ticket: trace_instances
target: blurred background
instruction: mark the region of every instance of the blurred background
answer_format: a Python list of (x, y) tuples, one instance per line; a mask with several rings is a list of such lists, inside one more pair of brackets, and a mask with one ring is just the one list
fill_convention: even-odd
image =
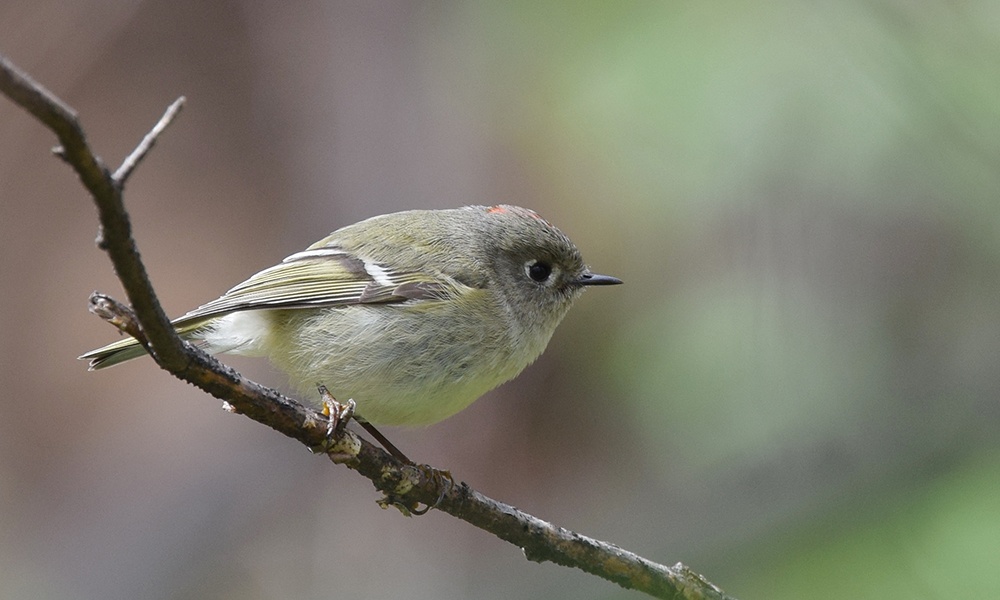
[[(1000, 596), (1000, 5), (987, 0), (957, 3), (850, 0), (829, 5), (783, 1), (722, 3), (430, 2), (6, 0), (0, 7), (0, 51), (73, 106), (100, 156), (117, 166), (179, 94), (189, 103), (127, 185), (126, 199), (143, 256), (168, 314), (178, 315), (339, 227), (385, 211), (506, 202), (532, 207), (572, 236), (595, 271), (621, 276), (627, 285), (585, 294), (562, 325), (544, 356), (517, 379), (440, 425), (387, 432), (411, 457), (447, 469), (483, 492), (546, 519), (670, 565), (682, 560), (739, 599), (983, 598)], [(95, 247), (96, 211), (70, 169), (48, 153), (55, 137), (5, 98), (0, 103), (0, 403), (0, 597), (61, 599), (314, 598), (633, 598), (639, 595), (574, 570), (525, 562), (518, 549), (438, 512), (413, 520), (378, 508), (372, 485), (159, 371), (149, 360), (94, 374), (74, 357), (117, 336), (85, 308), (92, 289), (123, 297), (106, 257)], [(249, 377), (283, 389), (286, 381), (261, 360), (230, 360)]]

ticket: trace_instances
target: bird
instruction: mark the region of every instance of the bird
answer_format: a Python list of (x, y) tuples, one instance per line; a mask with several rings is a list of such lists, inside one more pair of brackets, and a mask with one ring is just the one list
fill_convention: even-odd
[[(337, 398), (349, 398), (356, 406), (356, 416), (370, 424), (420, 426), (436, 423), (465, 408), (483, 394), (518, 375), (543, 352), (561, 320), (585, 288), (621, 284), (620, 278), (592, 273), (568, 237), (532, 210), (510, 204), (430, 210), (410, 210), (372, 217), (337, 230), (312, 245), (259, 272), (217, 298), (171, 321), (181, 338), (210, 353), (267, 357), (300, 393), (308, 394), (321, 384)], [(104, 369), (143, 355), (147, 350), (131, 337), (82, 354), (92, 370)]]

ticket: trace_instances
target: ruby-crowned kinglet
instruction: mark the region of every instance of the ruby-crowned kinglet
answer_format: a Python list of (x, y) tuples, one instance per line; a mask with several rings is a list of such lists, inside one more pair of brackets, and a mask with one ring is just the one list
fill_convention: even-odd
[[(501, 204), (444, 210), (413, 210), (374, 217), (343, 228), (271, 268), (259, 272), (218, 298), (172, 321), (180, 337), (209, 352), (268, 357), (302, 393), (315, 392), (316, 384), (324, 384), (336, 398), (355, 400), (358, 415), (373, 424), (420, 425), (437, 422), (465, 408), (483, 394), (517, 375), (539, 356), (573, 302), (587, 286), (621, 284), (617, 278), (590, 273), (573, 242), (531, 210)], [(145, 354), (143, 347), (131, 338), (85, 353), (92, 370), (108, 367)]]

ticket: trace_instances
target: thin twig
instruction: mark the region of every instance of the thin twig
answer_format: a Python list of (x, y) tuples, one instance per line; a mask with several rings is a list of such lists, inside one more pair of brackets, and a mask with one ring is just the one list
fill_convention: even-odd
[(116, 327), (120, 331), (134, 338), (142, 344), (148, 351), (149, 345), (140, 327), (133, 311), (129, 308), (113, 298), (104, 294), (93, 292), (89, 299), (89, 311)]
[(123, 188), (127, 179), (142, 160), (155, 144), (158, 137), (170, 124), (183, 107), (186, 100), (182, 95), (170, 105), (155, 126), (144, 137), (136, 148), (126, 157), (121, 165), (112, 176), (119, 188)]
[(385, 496), (383, 502), (411, 509), (421, 503), (434, 506), (521, 547), (530, 561), (545, 561), (575, 567), (622, 585), (662, 598), (699, 598), (724, 600), (731, 597), (680, 563), (670, 567), (652, 562), (611, 544), (576, 534), (482, 495), (464, 483), (452, 486), (449, 474), (431, 468), (405, 464), (347, 429), (338, 430), (336, 439), (329, 439), (326, 427), (317, 426), (325, 417), (293, 400), (253, 382), (177, 337), (159, 304), (135, 246), (120, 188), (179, 110), (183, 97), (174, 103), (113, 176), (89, 148), (75, 112), (0, 55), (0, 91), (48, 126), (57, 135), (64, 150), (59, 155), (76, 170), (98, 207), (103, 239), (102, 247), (107, 250), (135, 312), (115, 301), (100, 302), (101, 315), (123, 330), (145, 338), (159, 366), (223, 400), (228, 411), (240, 413), (304, 443), (367, 477)]

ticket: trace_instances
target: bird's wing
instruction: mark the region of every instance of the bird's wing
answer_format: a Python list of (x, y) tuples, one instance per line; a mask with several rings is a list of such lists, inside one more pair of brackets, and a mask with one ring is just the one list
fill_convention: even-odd
[(446, 276), (396, 271), (374, 262), (365, 260), (341, 249), (327, 246), (308, 250), (290, 256), (281, 263), (258, 273), (231, 289), (219, 298), (193, 310), (174, 321), (175, 325), (181, 326), (236, 311), (269, 308), (288, 308), (326, 307), (356, 304), (396, 303), (441, 300), (457, 292), (463, 285)]

